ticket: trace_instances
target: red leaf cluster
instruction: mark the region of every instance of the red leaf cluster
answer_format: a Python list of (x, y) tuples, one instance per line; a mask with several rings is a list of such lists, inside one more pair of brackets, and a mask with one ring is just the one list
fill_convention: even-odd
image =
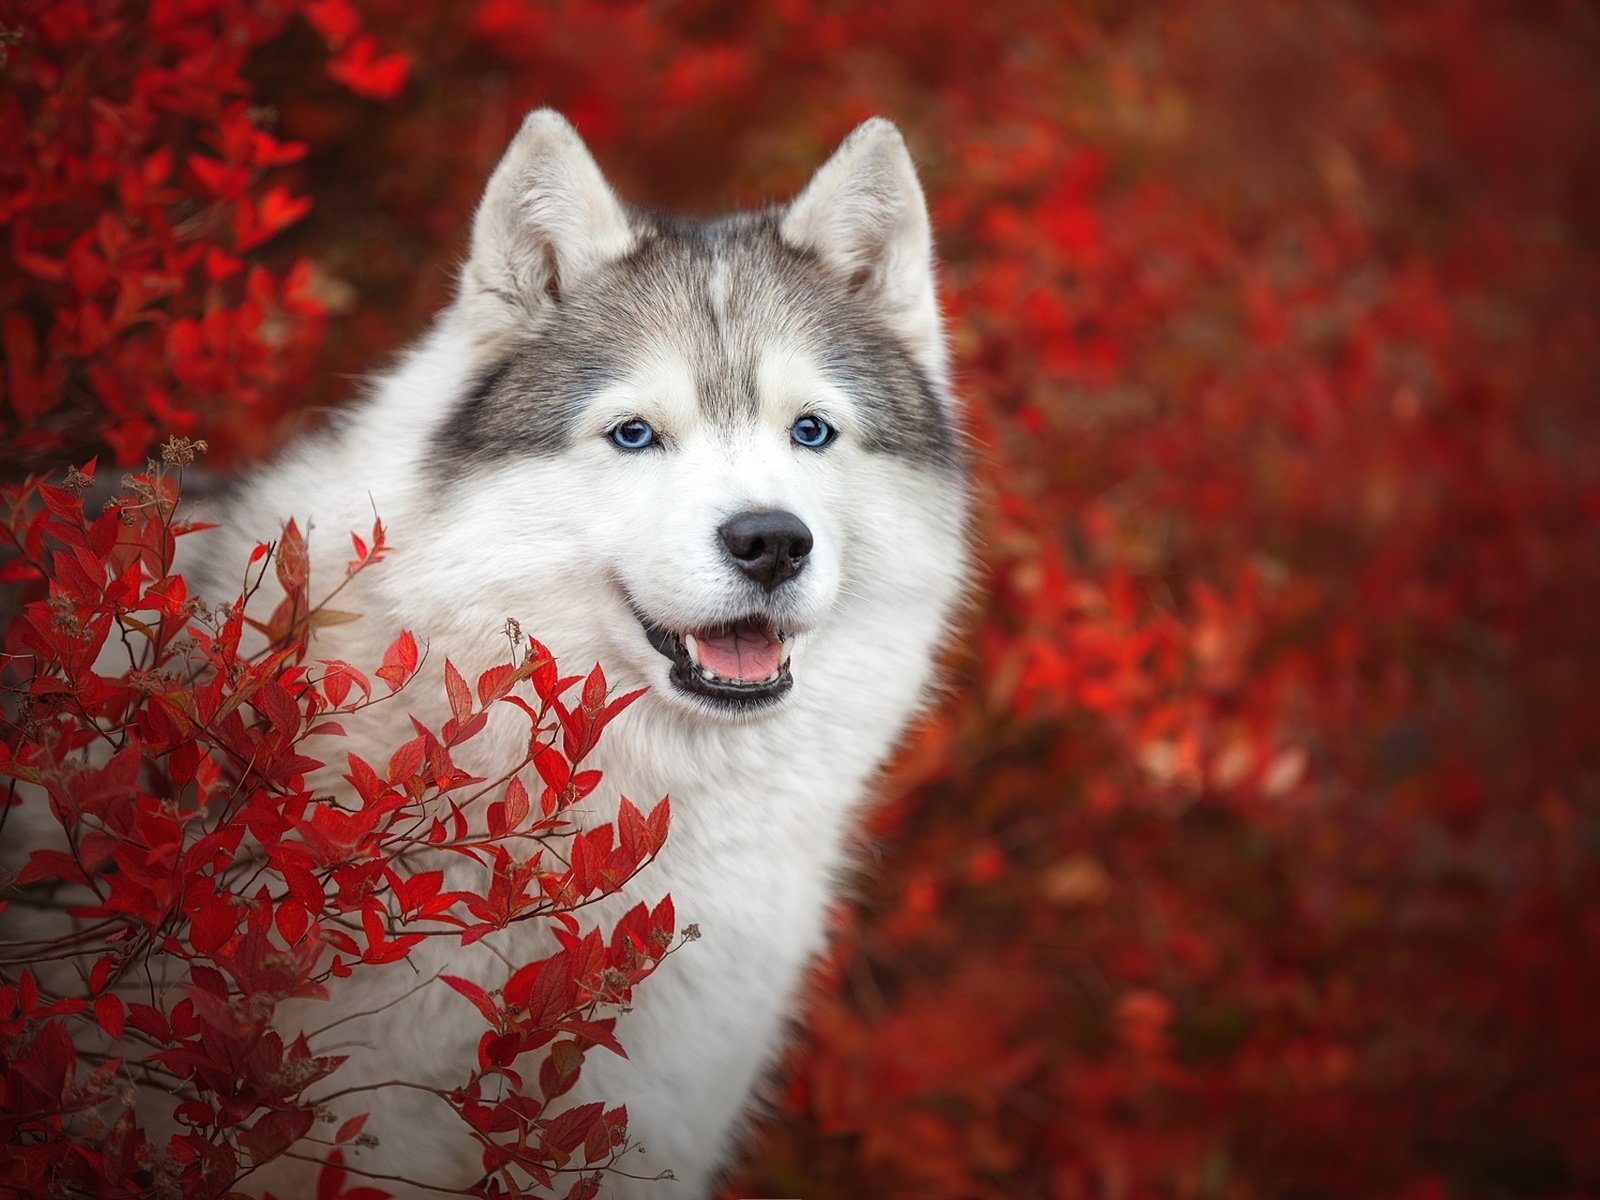
[[(499, 988), (443, 978), (477, 1006), (489, 1028), (459, 1087), (433, 1090), (483, 1144), (484, 1179), (471, 1194), (511, 1197), (577, 1164), (581, 1196), (627, 1146), (624, 1110), (559, 1105), (593, 1046), (622, 1055), (611, 1015), (668, 954), (676, 934), (671, 899), (626, 913), (609, 932), (582, 930), (572, 912), (619, 889), (662, 849), (669, 820), (665, 798), (646, 816), (624, 797), (617, 821), (572, 833), (569, 810), (602, 783), (597, 771), (577, 769), (610, 721), (638, 695), (610, 696), (603, 673), (561, 678), (546, 649), (530, 639), (522, 656), (468, 682), (446, 663), (451, 719), (438, 731), (420, 725), (380, 769), (347, 754), (353, 807), (307, 783), (324, 762), (308, 751), (344, 733), (338, 721), (395, 698), (415, 681), (422, 657), (413, 635), (402, 630), (375, 671), (391, 694), (378, 698), (365, 673), (346, 662), (306, 663), (307, 642), (346, 582), (380, 562), (389, 543), (378, 522), (330, 596), (313, 602), (305, 543), (291, 523), (237, 601), (214, 612), (190, 597), (172, 568), (176, 539), (196, 528), (179, 516), (177, 482), (193, 447), (170, 442), (163, 462), (125, 480), (130, 492), (90, 519), (75, 492), (34, 479), (1, 495), (14, 554), (7, 574), (47, 586), (7, 628), (5, 683), (13, 716), (0, 749), (0, 776), (11, 782), (5, 820), (25, 823), (33, 846), (8, 902), (70, 917), (6, 942), (0, 965), (0, 1124), (7, 1142), (0, 1183), (10, 1194), (223, 1196), (250, 1170), (288, 1151), (303, 1153), (321, 1102), (336, 1092), (341, 1056), (318, 1052), (319, 1035), (284, 1037), (272, 1017), (285, 1000), (323, 997), (330, 981), (400, 965), (425, 937), (452, 937), (464, 945), (515, 922), (549, 921), (560, 948), (548, 958), (515, 965)], [(526, 756), (490, 781), (461, 770), (452, 758), (502, 705), (527, 722)], [(270, 565), (286, 592), (256, 653), (241, 651), (246, 598)], [(339, 1187), (352, 1168), (330, 1155), (322, 1186), (344, 1196), (385, 1193)], [(537, 817), (522, 775), (533, 765), (546, 782)], [(360, 1136), (360, 1116), (340, 1125), (336, 1145)], [(523, 1087), (522, 1061), (538, 1063), (537, 1090)], [(168, 1114), (180, 1132), (164, 1138), (152, 1132)], [(92, 465), (69, 481), (79, 491), (91, 482)]]
[(5, 86), (0, 95), (0, 227), (0, 305), (6, 362), (4, 430), (10, 464), (54, 463), (94, 441), (106, 445), (120, 464), (137, 463), (160, 436), (206, 430), (228, 455), (262, 449), (259, 433), (292, 407), (322, 339), (326, 292), (308, 259), (261, 261), (261, 248), (305, 217), (312, 203), (283, 173), (306, 156), (306, 143), (276, 135), (271, 107), (251, 103), (250, 60), (265, 46), (282, 39), (299, 11), (325, 36), (329, 76), (361, 95), (392, 98), (406, 79), (410, 60), (401, 52), (381, 53), (349, 3), (140, 4), (83, 0), (23, 0), (5, 9)]

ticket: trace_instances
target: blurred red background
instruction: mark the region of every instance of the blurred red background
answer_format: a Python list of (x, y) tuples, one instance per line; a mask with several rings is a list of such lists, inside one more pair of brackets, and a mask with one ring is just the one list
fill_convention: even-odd
[(1600, 590), (1600, 12), (1584, 0), (1253, 3), (608, 3), (158, 0), (0, 1), (0, 202), (7, 472), (106, 455), (127, 464), (169, 432), (205, 435), (224, 468), (257, 458), (358, 390), (350, 380), (416, 335), (447, 295), (472, 202), (523, 110), (548, 103), (572, 118), (626, 198), (700, 212), (784, 198), (863, 116), (887, 114), (907, 133), (934, 211), (960, 386), (981, 462), (983, 597), (958, 647), (950, 702), (902, 760), (787, 1071), (733, 1197), (1574, 1197), (1600, 1194)]

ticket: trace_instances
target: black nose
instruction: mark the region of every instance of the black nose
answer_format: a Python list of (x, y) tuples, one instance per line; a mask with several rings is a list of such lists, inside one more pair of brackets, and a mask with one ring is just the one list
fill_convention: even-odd
[(746, 511), (732, 517), (720, 527), (719, 532), (725, 546), (737, 565), (745, 574), (770, 591), (801, 573), (813, 545), (811, 530), (790, 511)]

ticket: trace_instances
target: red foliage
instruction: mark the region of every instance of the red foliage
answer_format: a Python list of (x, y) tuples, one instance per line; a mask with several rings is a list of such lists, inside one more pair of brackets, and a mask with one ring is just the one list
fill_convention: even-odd
[(136, 463), (163, 433), (188, 434), (203, 424), (228, 455), (267, 450), (256, 432), (292, 404), (320, 341), (325, 307), (309, 260), (273, 267), (250, 261), (254, 251), (305, 216), (312, 202), (281, 180), (282, 168), (305, 157), (306, 143), (273, 136), (271, 110), (250, 104), (246, 68), (261, 47), (280, 38), (298, 8), (327, 41), (329, 76), (362, 95), (391, 97), (403, 82), (410, 61), (402, 54), (379, 55), (347, 2), (259, 5), (245, 0), (207, 4), (20, 0), (3, 9), (10, 56), (0, 108), (0, 220), (8, 234), (0, 286), (9, 406), (5, 431), (12, 462), (56, 461), (91, 439), (110, 447), (119, 463)]
[[(106, 449), (136, 461), (156, 432), (202, 432), (230, 458), (270, 447), (295, 402), (401, 342), (438, 303), (476, 190), (523, 109), (548, 102), (572, 116), (627, 194), (694, 208), (787, 192), (857, 118), (882, 110), (905, 125), (936, 212), (962, 390), (987, 464), (987, 603), (970, 632), (960, 698), (903, 764), (912, 791), (880, 818), (898, 844), (851, 917), (741, 1195), (1574, 1197), (1599, 1192), (1600, 715), (1594, 597), (1600, 593), (1600, 357), (1594, 20), (1582, 3), (982, 5), (680, 4), (668, 8), (495, 0), (448, 6), (329, 2), (293, 6), (12, 4), (0, 24), (20, 31), (0, 98), (3, 323), (9, 452), (30, 462)], [(102, 637), (112, 605), (136, 605), (156, 647), (194, 623), (153, 563), (62, 541), (74, 518), (47, 510), (12, 526), (58, 539), (54, 588), (65, 618)], [(38, 1033), (13, 1059), (7, 1086), (67, 1108), (68, 1022), (139, 1026), (101, 985), (57, 995), (7, 965), (9, 1020)], [(400, 644), (386, 664), (281, 664), (276, 686), (223, 715), (288, 763), (296, 730), (411, 669)], [(317, 861), (287, 926), (344, 933), (340, 964), (368, 971), (439, 896), (348, 882), (355, 929), (332, 925), (332, 863)], [(92, 693), (44, 689), (54, 727), (86, 729), (65, 703), (128, 714), (144, 759), (174, 736), (161, 688), (96, 696), (87, 654), (38, 607), (24, 623)], [(169, 908), (184, 955), (238, 955), (262, 920), (253, 892), (223, 906), (221, 866)], [(553, 898), (479, 846), (495, 887), (442, 911), (466, 934)], [(383, 834), (331, 813), (289, 842), (337, 854)], [(585, 862), (592, 885), (657, 832), (630, 820)], [(562, 742), (531, 765), (559, 797), (584, 742), (554, 711)], [(229, 759), (173, 750), (186, 788), (231, 788)], [(406, 752), (437, 791), (452, 734), (433, 730)], [(484, 1076), (530, 1031), (486, 1012)], [(570, 1053), (556, 1034), (538, 1085), (558, 1095)], [(509, 833), (534, 803), (507, 785), (493, 798)], [(458, 735), (491, 700), (456, 679)], [(310, 607), (281, 613), (279, 635), (302, 638)], [(304, 70), (330, 47), (332, 86)], [(100, 1166), (130, 1159), (115, 1128)]]
[[(600, 783), (598, 772), (575, 770), (611, 721), (640, 694), (608, 696), (604, 674), (562, 678), (544, 648), (530, 639), (521, 659), (483, 672), (473, 688), (445, 662), (451, 718), (437, 731), (422, 726), (380, 766), (347, 755), (355, 811), (310, 785), (312, 739), (343, 735), (339, 719), (396, 698), (414, 679), (422, 659), (410, 632), (400, 632), (375, 673), (388, 695), (347, 662), (306, 663), (310, 631), (339, 614), (308, 596), (309, 561), (292, 522), (270, 556), (287, 596), (267, 624), (262, 652), (241, 653), (246, 595), (214, 613), (190, 598), (172, 568), (175, 540), (196, 527), (179, 519), (174, 478), (158, 467), (128, 479), (131, 495), (90, 520), (72, 491), (34, 481), (5, 493), (12, 575), (48, 578), (49, 597), (28, 603), (7, 631), (16, 702), (11, 735), (0, 748), (0, 776), (31, 787), (60, 829), (55, 845), (33, 850), (16, 881), (18, 903), (65, 909), (76, 925), (8, 943), (0, 1003), (0, 1121), (8, 1143), (0, 1184), (23, 1194), (221, 1196), (246, 1172), (307, 1139), (341, 1056), (319, 1053), (313, 1036), (283, 1041), (272, 1015), (285, 1000), (324, 997), (330, 981), (401, 963), (424, 937), (451, 936), (466, 944), (518, 921), (550, 921), (561, 946), (551, 957), (517, 966), (493, 992), (463, 979), (440, 977), (477, 1007), (488, 1027), (457, 1088), (433, 1090), (484, 1144), (484, 1195), (512, 1195), (565, 1169), (606, 1167), (626, 1143), (626, 1111), (549, 1106), (571, 1087), (592, 1046), (620, 1053), (610, 1015), (666, 954), (675, 934), (671, 899), (629, 911), (610, 934), (581, 930), (571, 911), (619, 889), (660, 850), (668, 830), (667, 800), (645, 816), (624, 797), (617, 822), (569, 836), (568, 810)], [(470, 775), (452, 761), (499, 704), (518, 708), (530, 723), (526, 756), (492, 781)], [(345, 576), (373, 568), (387, 552), (385, 528), (376, 522)], [(452, 857), (471, 864), (476, 885), (446, 891)], [(520, 772), (532, 765), (546, 781), (536, 814)], [(544, 1050), (535, 1088), (525, 1088), (517, 1059)], [(169, 1110), (180, 1133), (154, 1141), (152, 1118)], [(167, 466), (192, 458), (191, 446), (170, 442)], [(360, 1117), (342, 1124), (332, 1145), (358, 1137)], [(127, 667), (101, 657), (120, 638)], [(566, 860), (545, 851), (560, 836)]]

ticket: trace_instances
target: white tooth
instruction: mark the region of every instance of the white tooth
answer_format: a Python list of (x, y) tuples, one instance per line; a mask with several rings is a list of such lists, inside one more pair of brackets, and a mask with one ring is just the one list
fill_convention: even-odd
[(687, 654), (691, 661), (697, 668), (701, 668), (699, 647), (697, 641), (692, 634), (685, 633), (682, 638)]
[(793, 648), (793, 643), (792, 638), (784, 641), (779, 663), (780, 667), (788, 662)]

